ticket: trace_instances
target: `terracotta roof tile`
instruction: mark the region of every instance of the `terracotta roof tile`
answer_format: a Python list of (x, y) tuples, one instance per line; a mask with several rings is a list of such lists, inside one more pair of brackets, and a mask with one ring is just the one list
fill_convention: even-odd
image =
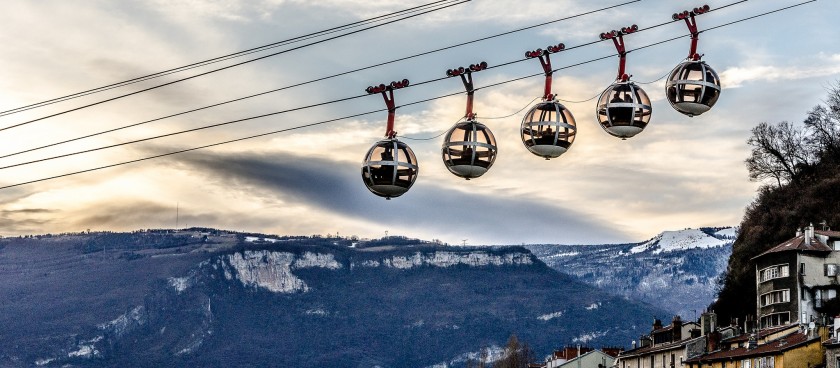
[(798, 251), (823, 252), (830, 252), (833, 250), (816, 237), (812, 238), (810, 242), (805, 242), (805, 235), (800, 235), (784, 242), (752, 258), (753, 259), (758, 258), (766, 254), (787, 251), (794, 250)]
[(726, 360), (734, 358), (741, 358), (759, 356), (765, 356), (788, 350), (813, 341), (817, 341), (821, 338), (819, 336), (809, 339), (806, 334), (800, 332), (796, 332), (750, 349), (744, 347), (728, 350), (720, 350), (686, 360), (686, 363), (699, 362), (705, 362), (719, 360)]
[[(791, 324), (770, 328), (766, 328), (758, 331), (757, 338), (760, 339), (769, 335), (774, 334), (787, 329), (798, 328), (798, 323), (793, 323)], [(721, 343), (732, 343), (737, 342), (748, 341), (750, 336), (749, 332), (744, 334), (738, 335), (721, 340)]]
[(827, 236), (831, 238), (840, 238), (840, 231), (822, 230), (815, 230), (814, 232), (817, 234)]

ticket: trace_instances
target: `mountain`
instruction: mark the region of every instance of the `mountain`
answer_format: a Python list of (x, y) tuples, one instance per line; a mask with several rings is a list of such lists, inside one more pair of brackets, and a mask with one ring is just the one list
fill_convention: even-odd
[(625, 345), (649, 329), (650, 317), (665, 315), (660, 309), (614, 296), (549, 268), (524, 247), (462, 248), (398, 237), (365, 241), (341, 238), (278, 237), (261, 234), (243, 234), (207, 229), (191, 229), (187, 231), (142, 231), (131, 233), (72, 234), (0, 239), (0, 296), (4, 301), (0, 306), (0, 366), (282, 366), (395, 367), (462, 366), (484, 346), (502, 346), (511, 333), (530, 345), (539, 357), (566, 343)]
[(726, 269), (733, 242), (737, 235), (736, 227), (688, 229), (676, 231), (666, 231), (645, 242), (625, 244), (583, 245), (533, 245), (525, 246), (549, 266), (578, 280), (616, 295), (620, 295), (633, 300), (660, 306), (673, 314), (691, 318), (703, 311), (714, 301), (718, 284), (718, 278)]

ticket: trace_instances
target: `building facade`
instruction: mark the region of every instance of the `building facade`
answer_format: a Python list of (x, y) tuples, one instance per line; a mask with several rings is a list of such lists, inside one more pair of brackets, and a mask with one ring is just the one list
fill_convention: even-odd
[(705, 350), (706, 340), (703, 335), (704, 330), (713, 330), (715, 322), (714, 314), (705, 314), (701, 319), (704, 325), (693, 322), (684, 323), (678, 315), (674, 317), (671, 324), (667, 326), (663, 326), (660, 320), (655, 320), (650, 334), (640, 338), (639, 346), (619, 354), (616, 364), (616, 368), (685, 368), (684, 361), (694, 356), (702, 354)]
[(807, 324), (811, 322), (826, 323), (825, 314), (833, 303), (840, 303), (837, 299), (840, 288), (838, 277), (840, 277), (840, 231), (816, 230), (811, 225), (801, 231), (797, 231), (796, 236), (754, 257), (757, 295), (756, 305), (759, 327), (763, 329), (787, 325), (792, 323)]

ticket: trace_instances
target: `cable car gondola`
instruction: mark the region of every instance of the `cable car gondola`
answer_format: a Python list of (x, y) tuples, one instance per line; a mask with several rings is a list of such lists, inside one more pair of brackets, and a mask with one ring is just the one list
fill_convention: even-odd
[(462, 67), (447, 70), (447, 76), (460, 76), (467, 91), (467, 103), (465, 116), (467, 120), (456, 123), (445, 134), (441, 150), (443, 162), (448, 170), (455, 175), (468, 180), (479, 177), (486, 173), (493, 164), (497, 155), (497, 146), (495, 137), (487, 126), (475, 120), (476, 116), (472, 110), (473, 104), (474, 88), (472, 80), (472, 73), (487, 69), (487, 62), (481, 62), (471, 65), (467, 68)]
[(409, 81), (405, 79), (399, 82), (393, 82), (389, 85), (380, 84), (376, 87), (369, 87), (365, 90), (370, 94), (377, 93), (382, 94), (389, 112), (386, 133), (387, 139), (375, 143), (366, 154), (362, 166), (361, 172), (363, 181), (367, 188), (374, 194), (389, 199), (400, 196), (409, 190), (418, 176), (419, 168), (415, 154), (407, 144), (398, 140), (394, 128), (394, 122), (395, 108), (392, 90), (408, 86)]
[(666, 95), (669, 102), (674, 109), (690, 117), (701, 114), (712, 108), (719, 98), (721, 90), (720, 78), (713, 69), (701, 60), (702, 55), (696, 52), (699, 35), (696, 24), (695, 16), (707, 12), (711, 8), (707, 5), (688, 11), (672, 15), (673, 20), (685, 20), (691, 34), (691, 44), (688, 57), (673, 69), (669, 75), (666, 84)]
[(523, 118), (520, 129), (522, 142), (530, 152), (547, 160), (558, 157), (570, 149), (576, 135), (576, 122), (571, 112), (562, 104), (557, 101), (551, 90), (552, 77), (553, 73), (549, 54), (562, 51), (566, 48), (563, 43), (550, 46), (545, 50), (540, 49), (526, 52), (526, 57), (539, 59), (545, 73), (544, 93), (541, 101), (530, 109)]
[(641, 87), (629, 80), (630, 76), (625, 73), (626, 53), (623, 36), (638, 31), (638, 26), (634, 25), (605, 33), (600, 34), (601, 40), (612, 39), (619, 55), (619, 64), (618, 75), (615, 82), (601, 93), (596, 106), (596, 117), (601, 127), (609, 134), (624, 139), (635, 136), (646, 128), (652, 115), (652, 107), (649, 97)]
[(611, 135), (624, 139), (634, 136), (642, 131), (647, 125), (651, 116), (652, 109), (649, 97), (638, 85), (630, 81), (618, 81), (611, 85), (600, 95), (597, 106), (596, 115), (602, 128)]

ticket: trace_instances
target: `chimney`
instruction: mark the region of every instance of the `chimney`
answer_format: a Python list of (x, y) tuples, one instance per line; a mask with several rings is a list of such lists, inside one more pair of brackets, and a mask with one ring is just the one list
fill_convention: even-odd
[(809, 226), (805, 228), (805, 234), (804, 232), (805, 240), (805, 244), (809, 245), (811, 244), (811, 240), (814, 236), (814, 229), (813, 224), (809, 224)]
[(707, 335), (707, 342), (706, 351), (708, 352), (712, 352), (718, 350), (720, 344), (721, 336), (720, 332), (716, 331), (712, 331), (711, 333)]
[(682, 340), (682, 323), (681, 319), (679, 315), (675, 315), (673, 318), (672, 323), (672, 341), (678, 341)]
[(709, 312), (704, 312), (701, 316), (701, 335), (707, 335), (713, 331), (716, 327), (716, 313), (712, 311), (707, 311)]
[(802, 235), (802, 230), (801, 228), (797, 228), (795, 237), (798, 237)]
[(634, 339), (632, 342), (632, 349), (636, 349), (636, 342)]
[(749, 338), (747, 346), (748, 350), (755, 349), (757, 346), (757, 338), (755, 333), (751, 333)]
[(662, 323), (660, 319), (654, 319), (653, 326), (653, 330), (661, 329), (662, 327)]

